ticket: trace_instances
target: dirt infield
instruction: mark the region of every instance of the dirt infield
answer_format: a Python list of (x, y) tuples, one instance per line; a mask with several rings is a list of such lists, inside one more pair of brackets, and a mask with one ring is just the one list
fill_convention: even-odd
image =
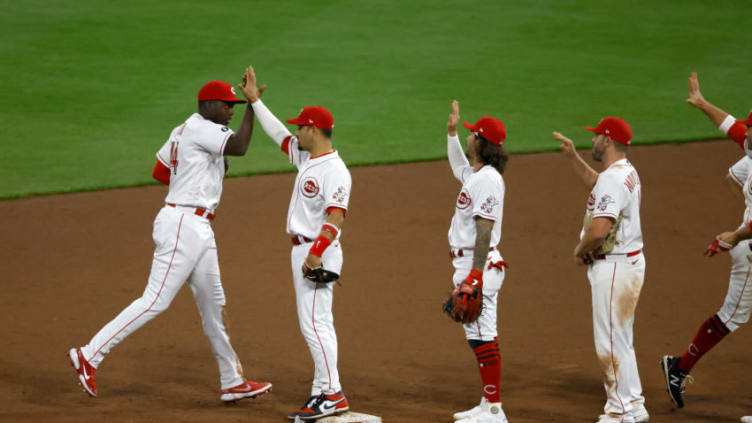
[[(257, 400), (224, 407), (219, 401), (218, 374), (189, 289), (183, 289), (169, 309), (118, 346), (101, 365), (97, 377), (100, 396), (92, 400), (79, 390), (65, 354), (70, 347), (81, 345), (144, 290), (152, 256), (151, 225), (167, 190), (161, 186), (0, 202), (2, 272), (0, 382), (0, 421), (86, 422), (93, 421), (280, 422), (307, 398), (314, 367), (298, 327), (289, 267), (289, 241), (283, 230), (294, 174), (228, 179), (215, 226), (230, 320), (230, 334), (249, 378), (272, 381), (275, 391)], [(385, 422), (452, 422), (451, 413), (474, 405), (481, 396), (474, 355), (465, 342), (462, 329), (440, 313), (440, 304), (450, 287), (451, 270), (446, 235), (459, 187), (445, 162), (352, 169), (354, 191), (343, 237), (345, 256), (342, 285), (335, 290), (335, 323), (340, 344), (340, 374), (353, 410), (382, 416)], [(688, 387), (686, 409), (672, 410), (657, 362), (664, 353), (680, 353), (695, 334), (696, 327), (719, 308), (726, 292), (730, 259), (724, 255), (708, 261), (700, 253), (716, 233), (738, 226), (745, 206), (724, 189), (723, 175), (741, 153), (732, 142), (634, 147), (630, 158), (640, 173), (643, 186), (642, 216), (647, 266), (645, 285), (637, 308), (635, 345), (651, 422), (732, 422), (752, 411), (752, 336), (746, 327), (731, 335), (699, 362), (693, 373), (697, 383)], [(511, 267), (501, 292), (502, 401), (512, 423), (595, 421), (605, 400), (592, 339), (590, 293), (584, 269), (575, 267), (571, 259), (587, 195), (565, 158), (551, 154), (512, 156), (505, 177), (507, 189), (501, 251)]]

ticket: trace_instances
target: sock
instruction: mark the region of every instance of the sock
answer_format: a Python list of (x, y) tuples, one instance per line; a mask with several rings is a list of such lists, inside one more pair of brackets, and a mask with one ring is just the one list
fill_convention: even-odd
[(712, 348), (722, 339), (727, 335), (730, 331), (716, 315), (714, 315), (703, 323), (698, 330), (697, 334), (688, 348), (682, 356), (677, 366), (682, 372), (687, 373), (691, 370), (699, 359)]
[(481, 377), (483, 386), (483, 395), (489, 402), (496, 403), (500, 402), (500, 395), (499, 391), (500, 387), (501, 365), (502, 365), (497, 337), (496, 337), (493, 341), (482, 343), (476, 341), (471, 343), (478, 362)]

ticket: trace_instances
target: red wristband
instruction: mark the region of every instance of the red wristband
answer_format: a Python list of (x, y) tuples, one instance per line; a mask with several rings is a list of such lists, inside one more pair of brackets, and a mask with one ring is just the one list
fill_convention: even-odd
[(326, 248), (331, 244), (330, 240), (322, 234), (315, 240), (312, 246), (309, 251), (309, 253), (317, 257), (321, 257)]
[(751, 231), (752, 231), (752, 221), (750, 221), (750, 223), (748, 225)]
[(474, 280), (482, 280), (483, 272), (482, 270), (474, 269), (474, 268), (470, 270), (470, 272), (467, 278), (471, 278)]

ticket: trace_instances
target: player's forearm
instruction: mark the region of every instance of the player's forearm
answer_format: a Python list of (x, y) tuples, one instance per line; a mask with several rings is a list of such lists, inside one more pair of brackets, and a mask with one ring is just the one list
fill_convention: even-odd
[(582, 256), (600, 247), (606, 239), (610, 231), (613, 224), (609, 218), (597, 217), (592, 220), (589, 227), (585, 231), (583, 237), (575, 249), (575, 255)]
[(746, 225), (734, 232), (734, 236), (736, 243), (735, 241), (734, 245), (740, 242), (745, 240), (752, 239), (752, 228), (750, 228), (750, 225)]
[(717, 107), (711, 103), (706, 101), (702, 101), (697, 107), (704, 112), (704, 113), (713, 123), (716, 127), (720, 127), (721, 123), (725, 120), (728, 115), (729, 114)]
[(590, 189), (594, 186), (596, 182), (598, 177), (598, 173), (588, 165), (580, 155), (576, 151), (571, 159), (575, 172), (580, 178), (586, 186)]
[(491, 235), (493, 227), (493, 221), (488, 220), (486, 219), (476, 218), (476, 235), (473, 259), (473, 268), (479, 270), (483, 270), (488, 256), (491, 239)]
[(281, 146), (284, 139), (291, 135), (289, 131), (282, 122), (278, 120), (259, 98), (251, 104), (258, 120), (267, 135), (279, 145)]
[(581, 257), (591, 252), (596, 249), (601, 245), (602, 245), (606, 238), (606, 236), (598, 236), (591, 234), (586, 233), (582, 240), (580, 241), (575, 250), (575, 255)]
[(453, 136), (448, 134), (447, 141), (447, 153), (449, 162), (453, 173), (456, 178), (461, 180), (462, 169), (470, 165), (462, 149), (459, 139), (456, 134)]
[(242, 156), (246, 153), (251, 141), (254, 123), (254, 112), (250, 104), (246, 109), (240, 127), (234, 135), (236, 144), (236, 155)]

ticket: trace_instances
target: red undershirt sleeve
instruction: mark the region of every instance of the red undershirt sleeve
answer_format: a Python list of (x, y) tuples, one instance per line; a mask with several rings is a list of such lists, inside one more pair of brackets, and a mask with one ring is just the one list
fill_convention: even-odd
[(157, 160), (154, 167), (152, 177), (162, 183), (169, 186), (170, 180), (170, 173), (171, 175), (170, 169), (166, 166), (159, 160)]

